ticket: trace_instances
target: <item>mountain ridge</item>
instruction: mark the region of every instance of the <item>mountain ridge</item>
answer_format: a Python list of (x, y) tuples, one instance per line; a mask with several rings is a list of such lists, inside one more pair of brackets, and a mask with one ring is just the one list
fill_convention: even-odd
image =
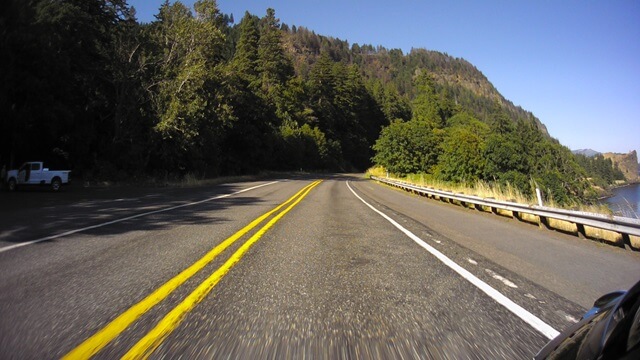
[(532, 120), (545, 136), (551, 137), (545, 124), (530, 111), (526, 110), (504, 97), (478, 68), (466, 59), (452, 56), (446, 53), (422, 48), (413, 48), (406, 54), (400, 49), (388, 49), (384, 47), (354, 43), (350, 45), (348, 41), (318, 34), (302, 26), (297, 27), (282, 24), (281, 27), (285, 34), (284, 40), (286, 48), (292, 57), (298, 74), (306, 76), (322, 53), (327, 53), (332, 60), (352, 64), (357, 64), (367, 79), (378, 79), (385, 85), (392, 83), (396, 85), (399, 94), (412, 100), (416, 93), (412, 83), (418, 70), (425, 70), (430, 73), (438, 86), (443, 87), (455, 98), (455, 102), (475, 110), (475, 115), (480, 119), (486, 121), (490, 115), (489, 110), (497, 103), (515, 123), (520, 119)]
[(592, 149), (588, 148), (589, 149), (582, 149), (572, 150), (572, 153), (582, 155), (589, 157), (591, 157), (602, 154), (602, 153)]
[(626, 180), (631, 183), (636, 183), (640, 181), (638, 158), (636, 150), (632, 150), (632, 151), (626, 154), (612, 153), (604, 153), (603, 156), (606, 159), (611, 159), (614, 165), (618, 167), (622, 172)]

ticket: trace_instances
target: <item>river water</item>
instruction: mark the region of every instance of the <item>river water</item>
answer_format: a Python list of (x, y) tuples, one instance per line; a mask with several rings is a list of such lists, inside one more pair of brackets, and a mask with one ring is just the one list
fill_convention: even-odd
[(640, 184), (631, 185), (619, 188), (613, 190), (614, 196), (606, 199), (604, 201), (614, 212), (615, 215), (623, 216), (633, 218), (640, 218)]

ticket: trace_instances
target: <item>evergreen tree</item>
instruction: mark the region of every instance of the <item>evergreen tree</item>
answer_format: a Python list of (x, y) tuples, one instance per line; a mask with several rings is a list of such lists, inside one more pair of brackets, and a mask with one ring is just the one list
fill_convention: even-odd
[(308, 86), (309, 90), (310, 104), (316, 115), (318, 127), (324, 132), (330, 136), (335, 136), (335, 120), (337, 113), (333, 100), (335, 96), (335, 81), (333, 69), (333, 63), (327, 54), (322, 54), (314, 65), (309, 75)]
[(217, 108), (210, 106), (216, 95), (217, 84), (221, 82), (220, 73), (213, 70), (222, 60), (221, 55), (224, 37), (220, 28), (219, 13), (215, 0), (202, 0), (195, 3), (196, 14), (195, 18), (189, 9), (180, 2), (162, 4), (151, 36), (158, 50), (157, 54), (159, 66), (155, 81), (157, 91), (151, 96), (158, 120), (155, 128), (162, 137), (159, 162), (155, 166), (174, 168), (204, 168), (206, 161), (203, 156), (211, 154), (217, 140), (215, 138), (216, 130)]
[(258, 18), (246, 12), (239, 25), (240, 31), (240, 37), (235, 52), (232, 64), (235, 71), (236, 71), (249, 82), (253, 83), (258, 80), (258, 65), (259, 61), (258, 52), (258, 46), (260, 37), (258, 23)]
[(417, 95), (413, 101), (413, 119), (431, 124), (433, 127), (440, 128), (443, 126), (439, 113), (439, 109), (436, 91), (432, 77), (425, 71), (417, 71), (415, 84)]
[(280, 29), (279, 20), (275, 16), (275, 11), (271, 8), (269, 8), (265, 17), (261, 19), (261, 30), (258, 48), (258, 68), (261, 78), (261, 87), (263, 92), (267, 97), (271, 103), (275, 104), (280, 114), (282, 105), (281, 98), (286, 83), (291, 79), (294, 74), (292, 63), (285, 52), (282, 42), (282, 32)]
[(383, 104), (383, 110), (386, 117), (389, 121), (400, 119), (407, 121), (411, 118), (411, 107), (409, 101), (404, 97), (400, 95), (396, 87), (391, 82), (384, 87), (382, 100), (378, 101)]

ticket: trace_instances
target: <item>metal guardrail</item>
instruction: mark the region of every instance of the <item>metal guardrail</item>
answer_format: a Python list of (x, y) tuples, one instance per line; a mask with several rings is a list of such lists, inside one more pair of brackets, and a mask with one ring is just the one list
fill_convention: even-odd
[(586, 237), (584, 226), (588, 226), (605, 230), (616, 232), (621, 234), (625, 244), (629, 245), (629, 235), (640, 236), (640, 219), (634, 219), (616, 216), (609, 216), (600, 214), (576, 211), (533, 205), (522, 204), (463, 194), (429, 188), (425, 188), (399, 181), (371, 176), (371, 179), (381, 182), (418, 194), (429, 196), (449, 199), (461, 202), (463, 204), (472, 204), (477, 207), (478, 206), (490, 207), (494, 213), (498, 209), (512, 211), (516, 217), (519, 212), (538, 216), (543, 224), (548, 227), (547, 219), (554, 219), (566, 221), (576, 224), (578, 232)]

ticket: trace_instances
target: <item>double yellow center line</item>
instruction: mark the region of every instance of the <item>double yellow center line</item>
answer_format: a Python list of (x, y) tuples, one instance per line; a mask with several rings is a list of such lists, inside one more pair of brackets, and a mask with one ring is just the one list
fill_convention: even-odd
[(216, 285), (243, 256), (255, 242), (259, 240), (266, 232), (305, 197), (322, 180), (317, 180), (306, 186), (277, 207), (255, 219), (249, 224), (225, 240), (200, 259), (154, 291), (145, 298), (124, 312), (63, 357), (65, 359), (86, 359), (95, 355), (140, 317), (168, 296), (181, 285), (216, 258), (221, 253), (239, 239), (274, 214), (285, 208), (270, 220), (243, 244), (230, 258), (162, 319), (155, 327), (133, 346), (123, 357), (127, 359), (140, 359), (147, 358), (180, 323), (187, 313), (203, 300)]

